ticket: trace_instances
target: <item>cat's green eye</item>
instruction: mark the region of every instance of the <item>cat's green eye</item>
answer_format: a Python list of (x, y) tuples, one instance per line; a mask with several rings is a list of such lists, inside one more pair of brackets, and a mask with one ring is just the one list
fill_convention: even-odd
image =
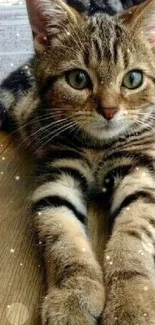
[(84, 70), (78, 69), (73, 69), (75, 70), (68, 71), (66, 74), (66, 80), (69, 85), (74, 88), (80, 90), (87, 88), (90, 88), (91, 83), (90, 79), (88, 75)]
[(142, 72), (138, 70), (133, 70), (131, 71), (130, 71), (124, 76), (122, 86), (128, 89), (135, 89), (141, 86), (143, 82), (143, 72)]

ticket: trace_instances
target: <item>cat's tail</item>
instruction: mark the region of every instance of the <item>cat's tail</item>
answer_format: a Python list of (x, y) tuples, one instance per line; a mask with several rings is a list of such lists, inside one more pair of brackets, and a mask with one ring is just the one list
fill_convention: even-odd
[(1, 85), (0, 86), (0, 128), (7, 129), (8, 129), (11, 112), (14, 108), (17, 103), (27, 91), (31, 88), (35, 81), (34, 82), (33, 64), (33, 60), (34, 59), (30, 60), (25, 64), (13, 72), (6, 78), (3, 80)]

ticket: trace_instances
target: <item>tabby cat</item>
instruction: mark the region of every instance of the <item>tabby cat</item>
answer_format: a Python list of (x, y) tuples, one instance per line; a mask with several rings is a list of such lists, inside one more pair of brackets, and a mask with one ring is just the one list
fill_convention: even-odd
[[(32, 200), (32, 208), (35, 225), (41, 239), (44, 243), (44, 255), (47, 279), (47, 293), (42, 306), (42, 324), (55, 325), (93, 325), (99, 321), (104, 325), (155, 325), (155, 152), (155, 0), (149, 0), (140, 5), (115, 16), (98, 13), (92, 16), (81, 14), (60, 0), (27, 0), (28, 11), (34, 37), (35, 57), (31, 64), (36, 80), (30, 80), (22, 97), (17, 88), (15, 100), (11, 91), (6, 91), (4, 81), (1, 91), (1, 106), (9, 108), (9, 115), (19, 128), (21, 136), (31, 154), (35, 157), (37, 176), (36, 188)], [(88, 210), (93, 202), (97, 202), (101, 218), (107, 222), (107, 244), (99, 247), (101, 259), (99, 264), (92, 250), (86, 225), (89, 223)], [(147, 240), (144, 246), (143, 239), (144, 235)], [(100, 231), (101, 237), (106, 235)]]

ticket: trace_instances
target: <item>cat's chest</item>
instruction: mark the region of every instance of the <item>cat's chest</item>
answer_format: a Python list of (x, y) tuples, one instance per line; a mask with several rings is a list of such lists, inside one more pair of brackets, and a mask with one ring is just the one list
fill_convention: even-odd
[(103, 151), (104, 150), (91, 149), (84, 149), (84, 154), (88, 161), (90, 166), (91, 166), (92, 172), (95, 173), (99, 165), (103, 159), (104, 154)]
[(114, 171), (117, 164), (118, 164), (118, 160), (114, 159), (113, 154), (113, 150), (109, 149), (96, 150), (94, 149), (90, 150), (89, 148), (89, 150), (85, 150), (85, 154), (89, 163), (91, 167), (92, 174), (93, 174), (96, 187), (96, 189), (100, 192), (104, 190), (105, 184), (110, 185), (110, 184), (114, 179), (114, 175), (113, 171)]
[(115, 143), (108, 147), (104, 147), (100, 150), (85, 150), (85, 154), (91, 166), (94, 177), (96, 188), (99, 192), (104, 192), (110, 187), (117, 187), (122, 179), (129, 173), (131, 169), (135, 168), (142, 164), (146, 165), (145, 164), (145, 160), (147, 166), (147, 161), (153, 161), (155, 158), (155, 142), (153, 138), (149, 136), (142, 138), (135, 137), (128, 139), (124, 139), (124, 141), (120, 141)]

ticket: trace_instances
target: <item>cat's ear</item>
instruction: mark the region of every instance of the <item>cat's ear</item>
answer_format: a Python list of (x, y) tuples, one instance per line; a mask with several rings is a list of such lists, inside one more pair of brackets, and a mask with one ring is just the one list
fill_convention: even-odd
[(129, 26), (127, 27), (130, 28), (133, 34), (137, 33), (141, 33), (145, 35), (143, 36), (146, 37), (152, 46), (155, 47), (155, 0), (148, 0), (143, 3), (142, 4), (135, 7), (131, 8), (128, 10), (123, 14), (122, 13), (122, 18), (125, 24)]
[(57, 40), (62, 38), (64, 33), (70, 33), (70, 27), (78, 24), (78, 20), (79, 16), (77, 12), (66, 4), (63, 0), (26, 0), (28, 13), (34, 39), (34, 46), (37, 53), (43, 53), (52, 41)]

